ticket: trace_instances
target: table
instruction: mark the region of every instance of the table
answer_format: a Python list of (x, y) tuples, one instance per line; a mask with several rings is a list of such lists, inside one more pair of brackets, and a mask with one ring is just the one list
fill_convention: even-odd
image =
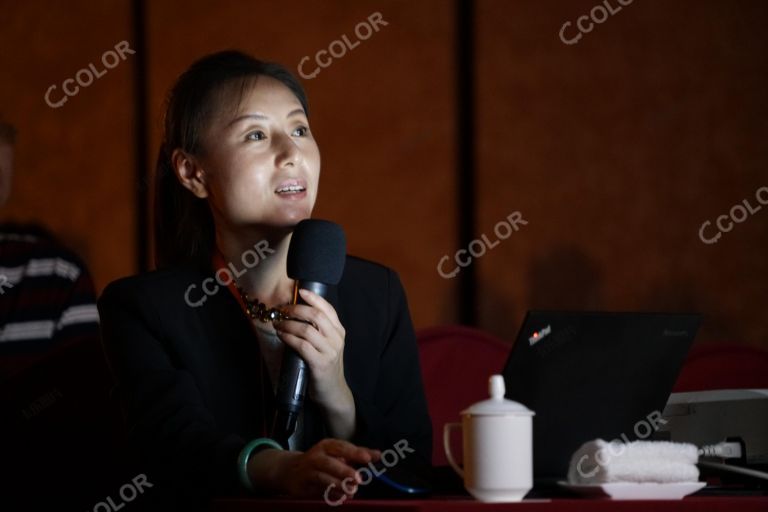
[(499, 512), (503, 511), (518, 512), (604, 512), (612, 511), (629, 512), (768, 512), (768, 496), (691, 496), (681, 500), (669, 501), (617, 501), (605, 499), (577, 499), (525, 500), (519, 503), (503, 504), (493, 504), (481, 503), (467, 497), (436, 497), (426, 500), (351, 500), (337, 507), (332, 507), (320, 500), (229, 498), (214, 500), (211, 512), (244, 512), (267, 511), (304, 512), (316, 511), (371, 512), (388, 510), (420, 512), (457, 512), (461, 511), (476, 512)]

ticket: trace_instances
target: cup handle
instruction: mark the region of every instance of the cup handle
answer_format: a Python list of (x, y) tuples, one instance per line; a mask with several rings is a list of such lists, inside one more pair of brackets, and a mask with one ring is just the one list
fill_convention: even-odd
[(464, 472), (458, 465), (455, 461), (452, 453), (450, 447), (450, 436), (451, 430), (462, 427), (461, 423), (446, 423), (444, 426), (443, 438), (444, 450), (446, 454), (447, 459), (450, 465), (459, 476), (463, 479), (464, 477)]

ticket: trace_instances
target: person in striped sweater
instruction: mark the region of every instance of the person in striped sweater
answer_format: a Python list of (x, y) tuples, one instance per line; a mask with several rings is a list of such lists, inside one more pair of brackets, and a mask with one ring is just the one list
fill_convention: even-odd
[[(58, 242), (51, 233), (40, 226), (0, 223), (0, 382), (28, 368), (53, 350), (65, 348), (77, 343), (99, 343), (99, 327), (94, 288), (89, 272), (79, 257)], [(0, 207), (6, 204), (11, 193), (15, 136), (16, 132), (13, 125), (0, 121)]]

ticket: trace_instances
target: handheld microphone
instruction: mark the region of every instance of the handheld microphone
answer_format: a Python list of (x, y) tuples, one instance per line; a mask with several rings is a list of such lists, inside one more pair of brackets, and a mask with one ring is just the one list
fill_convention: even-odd
[[(298, 293), (298, 289), (307, 289), (323, 297), (327, 300), (339, 282), (343, 273), (346, 256), (346, 242), (344, 233), (341, 227), (333, 222), (316, 219), (305, 219), (297, 224), (294, 229), (287, 257), (287, 273), (290, 278), (295, 280), (293, 297), (293, 303), (305, 304)], [(272, 430), (272, 438), (288, 449), (288, 440), (295, 431), (297, 420), (303, 406), (308, 376), (308, 366), (295, 350), (286, 345), (284, 349), (279, 380), (276, 395), (276, 410)]]

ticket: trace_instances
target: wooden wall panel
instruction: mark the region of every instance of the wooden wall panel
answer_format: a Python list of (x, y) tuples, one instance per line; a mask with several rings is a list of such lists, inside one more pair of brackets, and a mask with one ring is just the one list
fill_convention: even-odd
[[(26, 2), (3, 0), (0, 4), (0, 57), (0, 116), (16, 125), (19, 132), (16, 147), (15, 177), (10, 201), (0, 212), (3, 220), (32, 221), (46, 225), (85, 260), (93, 274), (98, 291), (114, 278), (135, 272), (134, 235), (134, 193), (132, 64), (130, 55), (110, 70), (101, 61), (102, 55), (124, 40), (131, 48), (129, 1), (93, 2), (79, 0), (56, 2), (37, 0)], [(100, 76), (58, 108), (49, 107), (44, 96), (51, 85), (58, 86), (49, 97), (50, 104), (58, 104), (64, 96), (61, 90), (63, 82), (92, 63)], [(84, 84), (89, 80), (86, 72), (80, 77)], [(110, 66), (116, 61), (106, 57)]]
[[(480, 326), (509, 339), (530, 307), (699, 310), (709, 316), (701, 339), (734, 339), (765, 345), (768, 333), (761, 311), (767, 297), (765, 252), (768, 208), (764, 207), (712, 245), (703, 244), (697, 233), (702, 223), (726, 212), (766, 184), (767, 39), (762, 28), (768, 20), (768, 8), (762, 1), (632, 2), (570, 46), (558, 39), (561, 26), (601, 4), (587, 0), (560, 2), (481, 0), (477, 1), (477, 232), (494, 239), (494, 225), (516, 210), (530, 223), (474, 262), (479, 272)], [(198, 56), (232, 46), (292, 67), (344, 35), (352, 38), (355, 25), (377, 11), (389, 24), (306, 83), (314, 128), (323, 156), (323, 177), (316, 215), (339, 221), (347, 230), (352, 252), (395, 267), (404, 279), (417, 327), (455, 321), (456, 279), (442, 279), (436, 269), (439, 259), (456, 251), (455, 39), (453, 2), (426, 0), (255, 2), (147, 2), (150, 169), (158, 148), (163, 98), (175, 78)], [(20, 127), (14, 193), (1, 217), (43, 221), (88, 261), (100, 290), (108, 281), (136, 271), (133, 93), (134, 64), (130, 57), (56, 110), (44, 104), (44, 91), (86, 67), (121, 40), (130, 41), (130, 2), (1, 2), (0, 113)]]
[(280, 62), (295, 71), (304, 55), (313, 55), (346, 35), (354, 44), (354, 27), (377, 11), (388, 24), (312, 78), (303, 80), (309, 97), (312, 127), (322, 154), (321, 187), (315, 215), (337, 221), (345, 228), (351, 253), (389, 265), (399, 272), (406, 288), (417, 327), (452, 321), (454, 283), (440, 278), (435, 269), (440, 254), (455, 246), (454, 167), (453, 3), (436, 0), (414, 2), (337, 0), (321, 2), (305, 0), (288, 3), (224, 1), (195, 1), (183, 2), (151, 2), (148, 6), (148, 32), (152, 163), (159, 147), (163, 98), (179, 74), (196, 58), (221, 49), (238, 48), (264, 59)]
[[(768, 296), (768, 210), (766, 206), (710, 246), (699, 239), (699, 227), (747, 198), (756, 207), (755, 192), (768, 184), (768, 94), (768, 39), (764, 30), (768, 19), (768, 3), (752, 1), (638, 1), (630, 4), (569, 46), (557, 35), (565, 22), (572, 22), (601, 3), (586, 0), (556, 2), (481, 0), (478, 5), (478, 231), (492, 234), (493, 226), (511, 211), (520, 210), (529, 224), (476, 262), (479, 267), (482, 326), (511, 340), (527, 308), (569, 308), (623, 310), (698, 310), (707, 316), (699, 340), (738, 341), (768, 346), (768, 331), (764, 311)], [(564, 36), (574, 38), (578, 32), (571, 25)]]

